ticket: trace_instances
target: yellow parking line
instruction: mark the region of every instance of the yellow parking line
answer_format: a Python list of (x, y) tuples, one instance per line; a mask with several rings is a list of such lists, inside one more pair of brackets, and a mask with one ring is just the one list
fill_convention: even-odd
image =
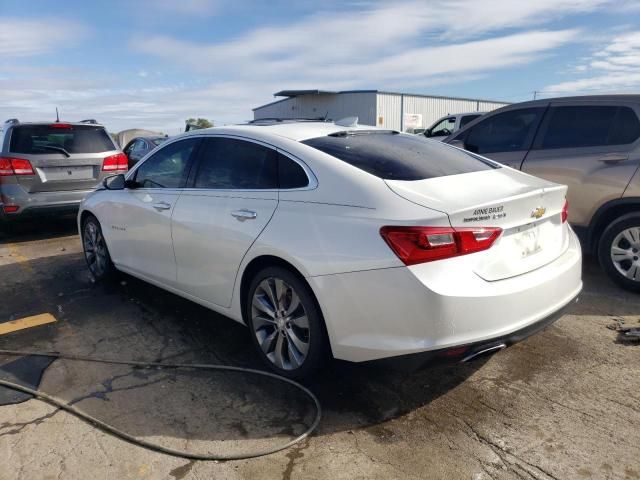
[(0, 335), (2, 335), (29, 328), (51, 323), (56, 322), (56, 318), (52, 315), (48, 313), (31, 316), (7, 322), (0, 323)]

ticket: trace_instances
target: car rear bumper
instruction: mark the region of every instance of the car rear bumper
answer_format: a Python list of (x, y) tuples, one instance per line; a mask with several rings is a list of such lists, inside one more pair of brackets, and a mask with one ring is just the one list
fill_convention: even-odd
[[(91, 193), (94, 190), (59, 191), (30, 193), (26, 191), (19, 185), (2, 185), (0, 188), (1, 197), (0, 204), (0, 218), (5, 220), (44, 215), (56, 215), (77, 212), (78, 208), (80, 204), (87, 194)], [(19, 206), (17, 212), (13, 213), (5, 213), (4, 209), (4, 205)]]
[(360, 362), (425, 352), (436, 352), (455, 347), (485, 345), (504, 339), (508, 344), (518, 340), (518, 332), (526, 332), (533, 326), (551, 318), (572, 303), (582, 289), (581, 270), (581, 250), (576, 235), (571, 231), (568, 248), (554, 261), (533, 271), (511, 278), (490, 282), (485, 281), (472, 272), (464, 256), (440, 262), (434, 262), (408, 267), (401, 267), (313, 277), (308, 279), (318, 299), (324, 314), (334, 356), (339, 359)]

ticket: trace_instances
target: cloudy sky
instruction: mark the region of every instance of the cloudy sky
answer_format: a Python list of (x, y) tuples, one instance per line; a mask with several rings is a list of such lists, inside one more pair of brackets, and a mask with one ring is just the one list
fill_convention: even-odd
[(538, 0), (534, 1), (426, 0), (418, 2), (368, 1), (314, 1), (130, 0), (97, 1), (0, 0), (0, 119), (53, 120), (57, 106), (65, 120), (96, 118), (114, 131), (132, 127), (144, 127), (176, 134), (183, 126), (185, 118), (199, 115), (223, 124), (251, 119), (253, 107), (272, 101), (275, 91), (297, 88), (343, 89), (374, 89), (515, 101), (531, 99), (535, 90), (542, 96), (612, 92), (640, 92), (640, 2), (620, 0)]

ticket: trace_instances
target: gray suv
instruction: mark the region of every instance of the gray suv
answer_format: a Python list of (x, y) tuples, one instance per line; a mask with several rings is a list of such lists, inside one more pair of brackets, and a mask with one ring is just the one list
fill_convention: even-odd
[(20, 123), (16, 118), (6, 122), (0, 138), (0, 222), (41, 213), (52, 213), (73, 212), (87, 193), (93, 190), (107, 176), (128, 171), (127, 157), (117, 148), (104, 127), (91, 120), (74, 123), (61, 122), (31, 123)]
[(569, 220), (581, 239), (585, 251), (595, 254), (610, 278), (623, 287), (640, 293), (640, 172), (640, 95), (607, 95), (547, 99), (510, 105), (489, 113), (448, 137), (444, 141), (522, 171), (568, 186)]

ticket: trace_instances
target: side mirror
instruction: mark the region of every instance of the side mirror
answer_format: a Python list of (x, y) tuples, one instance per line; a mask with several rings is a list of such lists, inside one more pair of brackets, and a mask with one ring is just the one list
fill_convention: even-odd
[(431, 136), (431, 131), (430, 129), (426, 129), (423, 134), (424, 134), (425, 137), (430, 138)]
[(124, 190), (126, 183), (125, 176), (122, 174), (118, 174), (116, 175), (110, 176), (104, 179), (103, 184), (104, 188), (108, 190)]

